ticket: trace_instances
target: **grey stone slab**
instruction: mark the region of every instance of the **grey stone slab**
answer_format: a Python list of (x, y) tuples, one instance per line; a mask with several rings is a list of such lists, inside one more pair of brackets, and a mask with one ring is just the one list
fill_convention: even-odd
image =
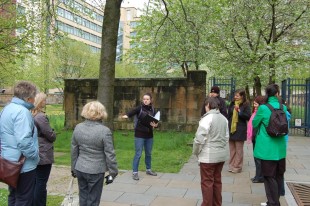
[(184, 198), (197, 199), (202, 199), (202, 194), (201, 189), (188, 189), (185, 194), (184, 197)]
[(179, 197), (184, 197), (185, 193), (186, 193), (187, 189), (174, 188), (160, 187), (152, 186), (152, 187), (148, 189), (145, 193), (145, 194), (150, 195), (160, 196)]
[(161, 179), (165, 179), (180, 180), (191, 180), (189, 181), (195, 180), (193, 179), (197, 176), (195, 175), (179, 174), (170, 173), (166, 173), (162, 175), (161, 178)]
[(141, 185), (134, 184), (116, 183), (112, 183), (114, 184), (110, 184), (104, 187), (104, 189), (108, 191), (108, 190), (113, 191), (126, 192), (141, 193), (145, 193), (150, 187), (151, 186)]
[(151, 204), (151, 206), (173, 206), (171, 205), (180, 206), (196, 206), (198, 201), (195, 199), (180, 198), (170, 197), (157, 197)]
[(121, 203), (129, 203), (131, 205), (142, 205), (140, 206), (150, 205), (151, 203), (156, 197), (155, 195), (140, 194), (134, 193), (125, 193), (114, 202)]
[(222, 192), (222, 201), (225, 202), (232, 202), (233, 200), (233, 193), (229, 192)]
[(200, 189), (200, 182), (187, 181), (183, 180), (170, 180), (169, 184), (165, 187), (170, 188), (183, 188), (188, 189), (186, 188)]
[(101, 200), (104, 201), (112, 202), (114, 201), (122, 195), (124, 194), (124, 192), (114, 191), (103, 190), (102, 193)]

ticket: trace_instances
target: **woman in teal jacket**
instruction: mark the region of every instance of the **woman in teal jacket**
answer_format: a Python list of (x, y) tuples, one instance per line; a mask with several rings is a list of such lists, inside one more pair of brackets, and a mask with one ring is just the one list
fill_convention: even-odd
[[(279, 198), (280, 200), (280, 192), (286, 166), (285, 160), (286, 156), (286, 146), (285, 135), (278, 137), (273, 137), (269, 136), (266, 130), (266, 127), (269, 123), (269, 119), (271, 115), (270, 109), (265, 105), (261, 105), (258, 109), (257, 113), (253, 120), (253, 126), (257, 132), (255, 149), (254, 150), (254, 157), (261, 159), (262, 169), (262, 173), (264, 177), (265, 190), (266, 194), (268, 200), (266, 205), (280, 205)], [(273, 84), (266, 87), (266, 98), (267, 102), (275, 108), (280, 108), (279, 98), (279, 85)], [(286, 113), (287, 107), (283, 104), (283, 108)]]

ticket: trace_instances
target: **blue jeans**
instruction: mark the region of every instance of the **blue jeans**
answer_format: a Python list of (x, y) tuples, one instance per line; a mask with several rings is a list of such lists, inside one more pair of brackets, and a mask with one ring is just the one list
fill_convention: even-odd
[(94, 174), (90, 174), (82, 172), (76, 170), (77, 180), (78, 178), (79, 196), (79, 205), (82, 206), (97, 206), (101, 203), (100, 202), (103, 186), (104, 177), (104, 173)]
[(135, 155), (133, 161), (133, 172), (138, 172), (140, 158), (141, 158), (143, 148), (144, 146), (145, 154), (145, 161), (146, 169), (151, 169), (151, 157), (153, 142), (153, 138), (143, 138), (135, 137)]
[(10, 186), (9, 185), (8, 205), (9, 206), (31, 206), (33, 205), (33, 201), (35, 182), (36, 171), (35, 169), (28, 172), (22, 173), (20, 174), (18, 182), (17, 187), (16, 189)]
[(36, 177), (34, 193), (34, 206), (44, 206), (46, 205), (47, 195), (47, 182), (49, 178), (52, 166), (52, 164), (48, 164), (46, 165), (38, 165), (36, 171)]

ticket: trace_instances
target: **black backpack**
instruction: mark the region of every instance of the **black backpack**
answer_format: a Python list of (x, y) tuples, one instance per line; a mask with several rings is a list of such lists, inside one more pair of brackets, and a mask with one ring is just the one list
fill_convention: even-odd
[(288, 123), (285, 111), (283, 110), (283, 106), (281, 103), (279, 109), (277, 109), (271, 106), (271, 105), (267, 103), (265, 104), (271, 111), (271, 115), (270, 117), (268, 126), (266, 128), (267, 133), (272, 137), (277, 137), (282, 136), (288, 134)]

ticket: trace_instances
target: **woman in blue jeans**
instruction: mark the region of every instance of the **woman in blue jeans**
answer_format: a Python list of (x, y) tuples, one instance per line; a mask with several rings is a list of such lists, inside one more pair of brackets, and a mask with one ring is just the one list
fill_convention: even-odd
[(147, 114), (154, 116), (155, 114), (154, 109), (152, 105), (152, 98), (151, 94), (147, 93), (143, 95), (142, 104), (128, 112), (127, 114), (121, 117), (126, 119), (135, 115), (135, 124), (134, 128), (135, 134), (135, 155), (133, 161), (133, 174), (132, 176), (134, 180), (139, 180), (138, 169), (140, 160), (142, 153), (143, 147), (145, 151), (145, 156), (146, 174), (154, 176), (158, 176), (151, 168), (151, 160), (153, 141), (153, 128), (158, 126), (158, 124), (154, 122), (151, 122), (150, 125), (146, 125), (141, 121), (141, 117), (145, 116)]

